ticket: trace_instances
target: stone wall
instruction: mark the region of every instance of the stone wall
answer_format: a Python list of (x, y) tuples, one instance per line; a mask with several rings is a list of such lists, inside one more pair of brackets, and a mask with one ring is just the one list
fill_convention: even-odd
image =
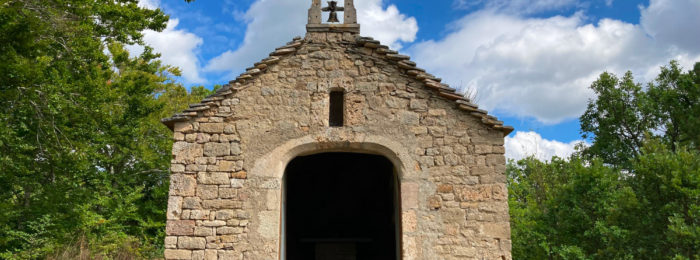
[[(223, 92), (188, 110), (173, 121), (174, 139), (171, 182), (167, 216), (166, 259), (280, 259), (282, 180), (285, 164), (298, 155), (326, 151), (346, 151), (382, 154), (393, 161), (400, 175), (402, 259), (510, 259), (510, 233), (504, 170), (503, 129), (484, 122), (490, 118), (480, 116), (449, 98), (443, 93), (426, 87), (426, 79), (409, 74), (408, 68), (389, 58), (381, 46), (349, 33), (309, 32), (304, 39), (297, 39), (248, 71)], [(338, 89), (345, 90), (345, 123), (343, 127), (328, 127), (329, 91)]]

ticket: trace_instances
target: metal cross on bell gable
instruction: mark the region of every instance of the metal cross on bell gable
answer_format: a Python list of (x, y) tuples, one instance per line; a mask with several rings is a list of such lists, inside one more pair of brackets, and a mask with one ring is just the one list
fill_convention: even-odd
[(338, 20), (337, 11), (344, 11), (344, 7), (338, 7), (337, 5), (337, 1), (328, 1), (328, 7), (326, 7), (322, 8), (322, 11), (326, 12), (330, 12), (328, 21), (326, 22), (333, 23), (339, 23), (340, 21)]

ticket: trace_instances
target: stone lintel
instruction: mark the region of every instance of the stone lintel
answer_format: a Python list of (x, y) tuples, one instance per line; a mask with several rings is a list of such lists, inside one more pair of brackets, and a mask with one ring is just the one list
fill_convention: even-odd
[(349, 32), (357, 34), (361, 33), (360, 32), (360, 24), (307, 24), (306, 29), (307, 27), (307, 32)]

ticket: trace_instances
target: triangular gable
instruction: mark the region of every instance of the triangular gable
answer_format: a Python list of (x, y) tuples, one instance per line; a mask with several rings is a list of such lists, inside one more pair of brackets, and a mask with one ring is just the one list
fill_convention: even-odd
[[(355, 36), (353, 40), (356, 47), (372, 49), (376, 53), (380, 54), (383, 59), (399, 67), (404, 76), (415, 79), (423, 83), (425, 87), (435, 92), (441, 97), (453, 103), (458, 108), (468, 114), (481, 120), (481, 122), (495, 130), (502, 131), (505, 137), (515, 129), (510, 126), (506, 126), (494, 116), (488, 114), (486, 110), (479, 109), (477, 105), (472, 102), (447, 84), (441, 83), (441, 79), (416, 66), (416, 62), (410, 61), (410, 56), (402, 55), (370, 37)], [(190, 105), (188, 109), (169, 118), (162, 119), (162, 122), (172, 130), (176, 122), (185, 122), (204, 115), (202, 113), (212, 107), (218, 106), (218, 102), (233, 95), (242, 88), (246, 87), (246, 83), (263, 73), (271, 66), (277, 63), (281, 59), (295, 54), (306, 42), (300, 37), (296, 37), (284, 46), (278, 48), (266, 58), (246, 69), (246, 71), (213, 94), (204, 99), (199, 103)]]

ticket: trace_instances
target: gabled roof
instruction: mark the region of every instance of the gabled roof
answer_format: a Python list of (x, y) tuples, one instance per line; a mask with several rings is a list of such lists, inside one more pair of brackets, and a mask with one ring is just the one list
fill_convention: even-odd
[[(447, 84), (441, 83), (441, 79), (416, 66), (416, 63), (411, 61), (409, 56), (402, 55), (370, 37), (364, 37), (356, 36), (353, 43), (358, 47), (364, 47), (372, 49), (391, 64), (396, 64), (406, 76), (410, 77), (422, 82), (426, 88), (436, 92), (440, 96), (454, 103), (457, 108), (474, 117), (478, 118), (486, 125), (492, 128), (503, 132), (505, 137), (515, 129), (510, 126), (506, 126), (494, 116), (488, 114), (486, 110), (479, 109), (477, 105), (472, 102)], [(204, 99), (199, 103), (190, 105), (190, 108), (169, 118), (162, 119), (162, 122), (172, 130), (176, 122), (185, 122), (197, 117), (200, 113), (218, 105), (218, 101), (220, 101), (242, 89), (247, 81), (251, 80), (267, 70), (268, 67), (279, 62), (282, 57), (293, 55), (304, 44), (304, 40), (300, 37), (296, 37), (284, 46), (278, 48), (267, 57), (256, 63), (235, 79), (231, 81), (216, 92)]]

